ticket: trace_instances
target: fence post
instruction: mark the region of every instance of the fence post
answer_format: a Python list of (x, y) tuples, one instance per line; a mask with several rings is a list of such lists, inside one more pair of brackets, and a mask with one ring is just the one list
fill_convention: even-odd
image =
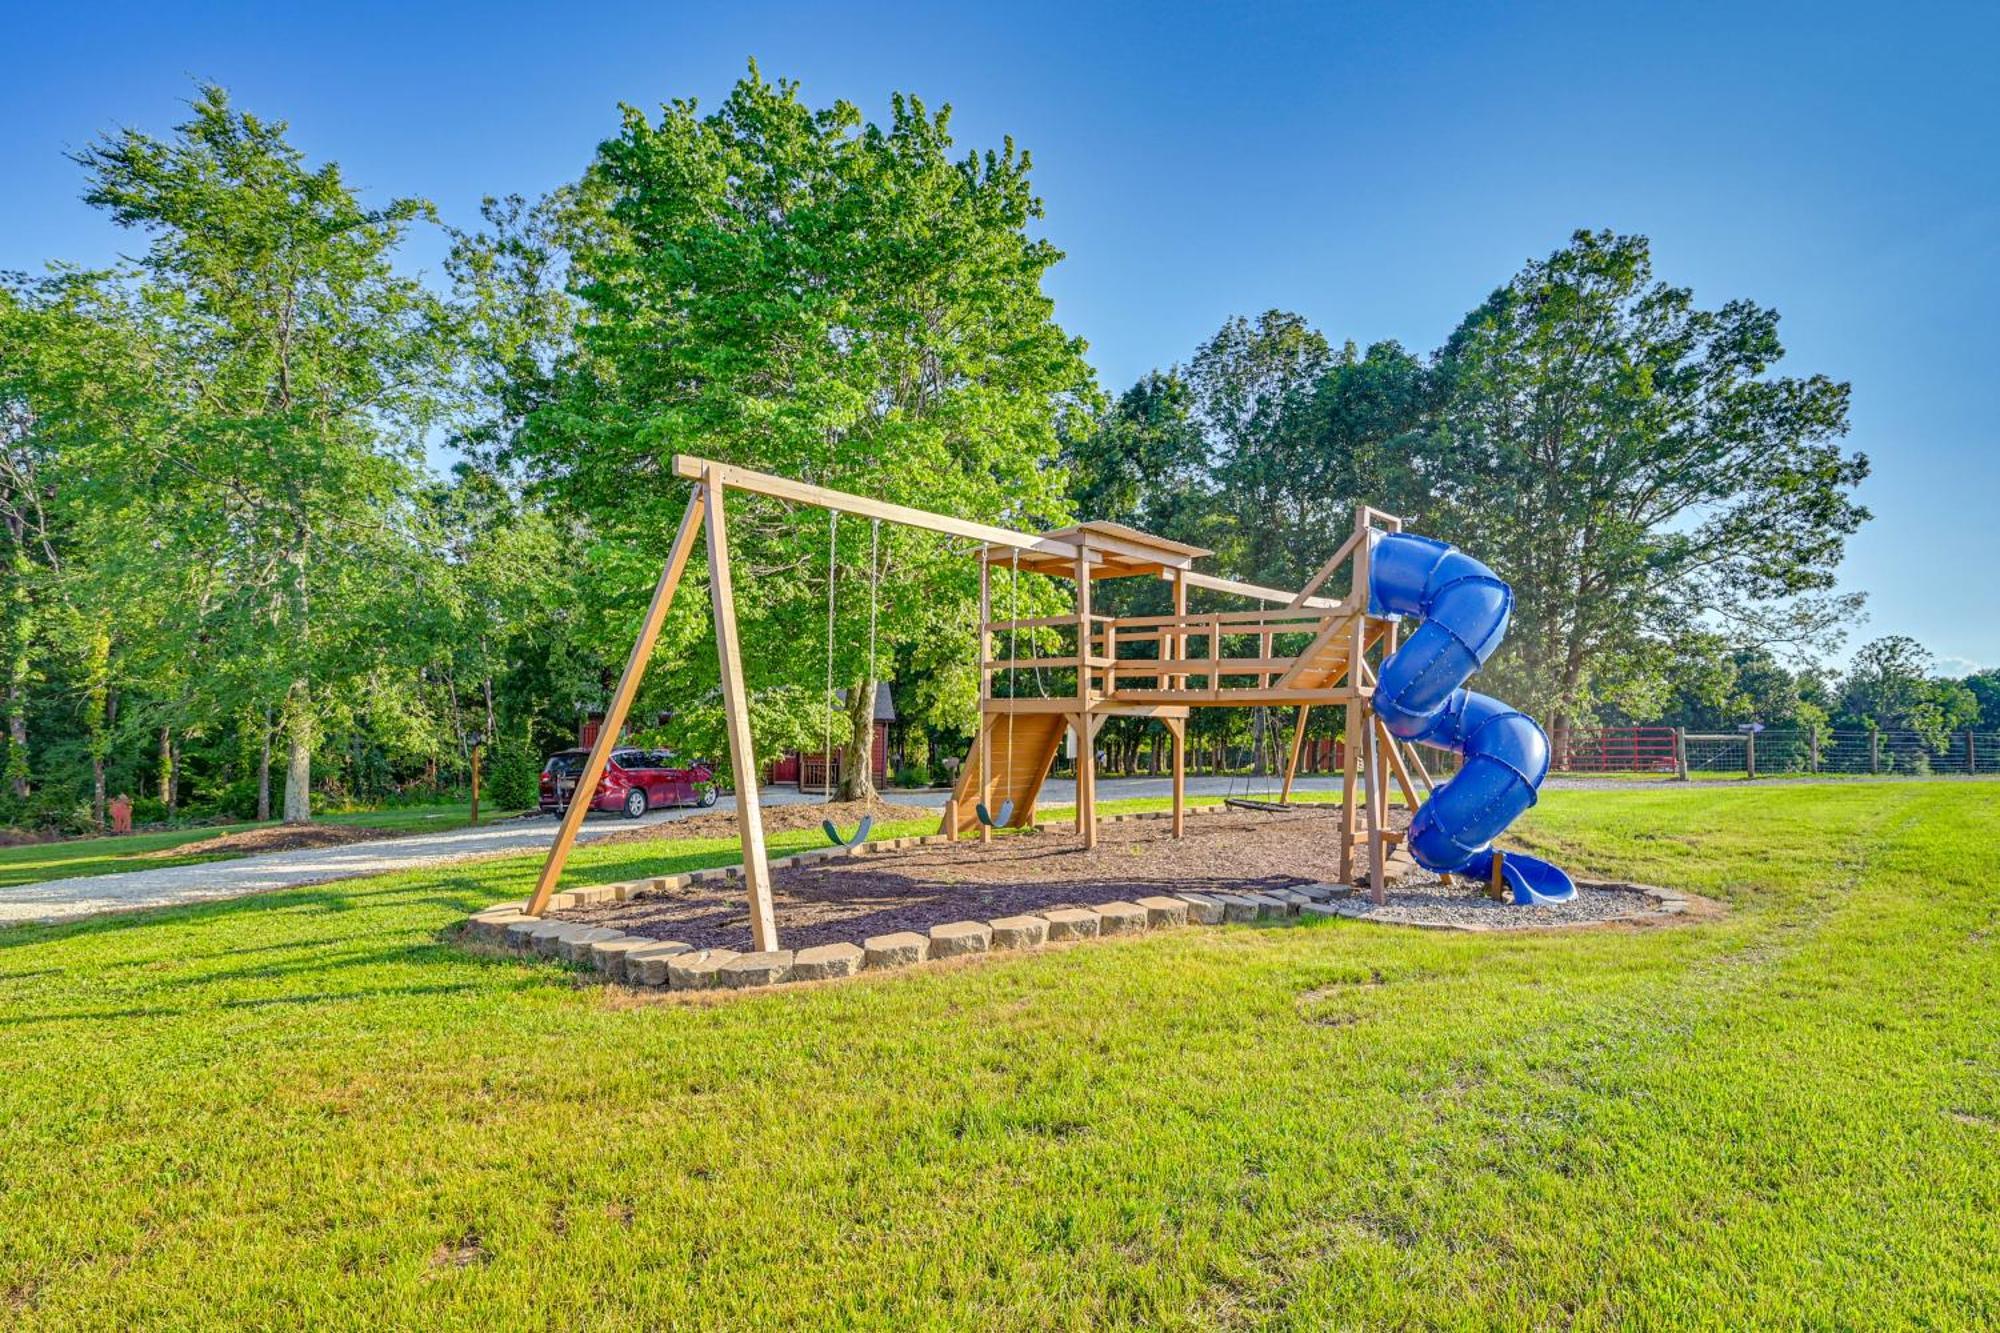
[(1815, 724), (1809, 730), (1809, 771), (1816, 774), (1820, 771), (1819, 726)]
[(1746, 777), (1753, 780), (1756, 776), (1756, 732), (1746, 733)]
[(1976, 775), (1977, 769), (1974, 733), (1969, 727), (1965, 734), (1966, 744), (1966, 770), (1969, 775)]
[(1870, 729), (1870, 772), (1872, 776), (1880, 773), (1880, 729)]
[(1674, 737), (1676, 776), (1678, 781), (1688, 781), (1689, 777), (1684, 728), (1677, 725), (1673, 730)]

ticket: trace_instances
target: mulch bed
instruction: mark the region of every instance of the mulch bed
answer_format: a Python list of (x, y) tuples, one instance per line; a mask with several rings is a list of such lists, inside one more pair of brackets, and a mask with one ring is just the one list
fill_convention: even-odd
[[(773, 869), (774, 915), (785, 948), (797, 949), (967, 920), (979, 920), (1184, 891), (1248, 891), (1337, 881), (1339, 808), (1317, 806), (1302, 812), (1205, 814), (1188, 819), (1186, 839), (1174, 841), (1166, 821), (1152, 819), (1102, 823), (1097, 848), (1086, 851), (1069, 825), (997, 837), (989, 844), (967, 841)], [(737, 883), (703, 883), (623, 902), (579, 907), (550, 914), (556, 919), (613, 927), (628, 934), (680, 941), (696, 948), (751, 949), (746, 903)], [(1357, 849), (1357, 869), (1366, 870), (1365, 849)], [(1396, 827), (1408, 822), (1400, 811), (1391, 811)]]

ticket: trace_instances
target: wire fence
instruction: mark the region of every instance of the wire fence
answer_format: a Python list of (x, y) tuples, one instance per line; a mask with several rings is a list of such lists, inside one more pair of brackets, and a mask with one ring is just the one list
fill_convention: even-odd
[(1751, 777), (1825, 773), (1914, 776), (2000, 774), (2000, 732), (1958, 731), (1940, 735), (1894, 729), (1768, 728), (1755, 732), (1705, 733), (1680, 728), (1608, 728), (1572, 739), (1556, 769), (1571, 772), (1742, 773)]

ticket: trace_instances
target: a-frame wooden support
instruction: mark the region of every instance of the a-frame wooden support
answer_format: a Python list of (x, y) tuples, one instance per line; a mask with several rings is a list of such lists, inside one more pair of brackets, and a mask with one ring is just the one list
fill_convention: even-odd
[(697, 486), (689, 501), (675, 539), (623, 673), (609, 703), (601, 727), (577, 781), (545, 863), (525, 909), (528, 915), (541, 916), (561, 875), (594, 794), (626, 720), (646, 664), (655, 646), (695, 542), (702, 533), (707, 500), (704, 488)]
[(585, 763), (525, 911), (537, 917), (546, 910), (623, 727), (697, 538), (706, 534), (710, 566), (710, 587), (730, 753), (736, 788), (736, 806), (754, 945), (759, 951), (777, 948), (777, 943), (749, 720), (738, 649), (722, 487), (712, 474), (706, 471), (694, 490), (624, 670), (607, 707), (602, 726)]

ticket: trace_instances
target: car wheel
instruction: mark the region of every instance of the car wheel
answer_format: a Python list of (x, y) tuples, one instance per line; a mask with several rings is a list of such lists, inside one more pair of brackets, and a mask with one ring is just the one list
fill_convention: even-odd
[(697, 802), (698, 808), (708, 808), (716, 805), (718, 794), (715, 785), (711, 783), (701, 787), (698, 794)]
[(624, 801), (623, 812), (627, 818), (637, 819), (647, 812), (649, 803), (645, 790), (635, 787), (628, 791)]

